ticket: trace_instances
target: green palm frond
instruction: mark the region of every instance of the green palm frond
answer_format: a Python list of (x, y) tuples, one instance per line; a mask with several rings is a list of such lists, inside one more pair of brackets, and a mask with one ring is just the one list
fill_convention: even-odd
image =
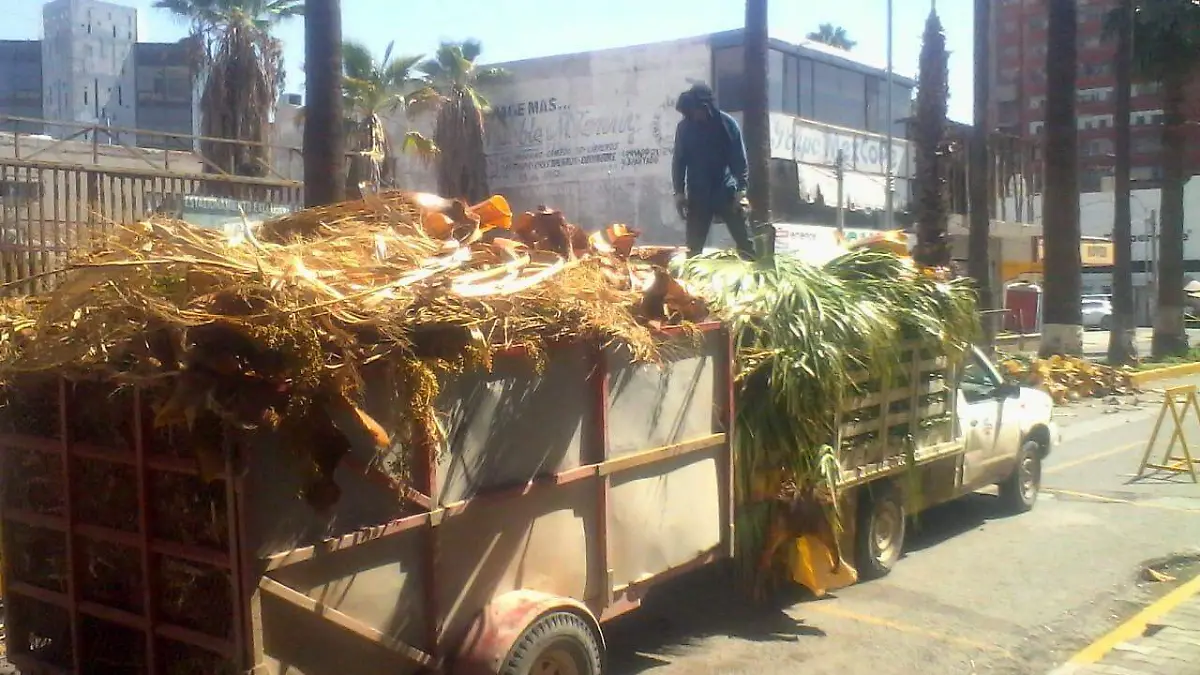
[(343, 71), (346, 78), (364, 81), (375, 79), (378, 68), (368, 47), (359, 42), (345, 41), (342, 47)]
[(402, 151), (407, 152), (411, 152), (425, 160), (430, 160), (436, 157), (439, 151), (438, 147), (434, 141), (416, 131), (408, 131), (405, 136), (402, 147)]
[[(734, 436), (739, 500), (752, 493), (751, 478), (782, 471), (801, 484), (822, 485), (831, 492), (836, 486), (839, 449), (830, 447), (836, 437), (834, 410), (862, 390), (854, 374), (864, 369), (883, 382), (892, 381), (906, 341), (921, 341), (952, 355), (960, 355), (978, 336), (978, 322), (970, 280), (941, 281), (920, 271), (909, 261), (886, 252), (860, 248), (818, 267), (789, 257), (776, 258), (774, 268), (758, 265), (726, 252), (702, 256), (684, 262), (677, 270), (684, 282), (702, 290), (729, 322), (736, 342), (738, 405)], [(763, 510), (739, 507), (739, 558), (753, 566), (761, 546)]]

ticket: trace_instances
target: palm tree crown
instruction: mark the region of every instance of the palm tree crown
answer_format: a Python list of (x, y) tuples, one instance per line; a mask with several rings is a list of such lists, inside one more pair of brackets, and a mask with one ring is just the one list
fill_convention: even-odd
[(857, 42), (849, 39), (845, 28), (829, 23), (821, 23), (818, 30), (808, 34), (807, 39), (834, 47), (843, 50), (850, 51), (856, 46)]
[[(200, 104), (203, 135), (261, 144), (266, 143), (269, 113), (276, 101), (283, 77), (281, 43), (270, 35), (270, 29), (276, 22), (304, 14), (304, 0), (156, 0), (153, 7), (167, 10), (191, 22), (193, 37), (200, 48), (196, 56), (205, 82)], [(203, 153), (215, 169), (232, 174), (261, 176), (266, 174), (268, 158), (265, 146), (208, 141), (202, 145)]]
[(437, 112), (434, 140), (439, 149), (438, 172), (439, 191), (445, 196), (480, 201), (489, 196), (483, 135), (484, 131), (484, 117), (490, 110), (490, 104), (482, 90), (507, 76), (502, 69), (481, 67), (476, 63), (481, 53), (481, 43), (475, 39), (459, 43), (447, 42), (440, 45), (433, 58), (422, 61), (416, 68), (427, 77), (427, 85), (409, 98), (414, 110), (431, 109)]
[[(357, 161), (352, 162), (348, 182), (351, 193), (357, 189), (358, 183), (368, 178), (368, 171), (374, 182), (391, 187), (394, 182), (394, 148), (383, 118), (407, 108), (410, 96), (424, 88), (425, 81), (417, 76), (414, 69), (423, 58), (420, 54), (393, 58), (394, 42), (389, 43), (381, 60), (375, 60), (368, 48), (359, 43), (347, 41), (343, 46), (343, 100), (353, 147), (358, 154)], [(415, 151), (423, 157), (432, 157), (436, 151), (435, 145), (416, 131), (408, 131), (402, 149)]]

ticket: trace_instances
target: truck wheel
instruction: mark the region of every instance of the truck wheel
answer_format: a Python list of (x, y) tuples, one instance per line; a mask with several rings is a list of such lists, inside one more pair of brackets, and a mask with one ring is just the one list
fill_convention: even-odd
[(856, 516), (855, 549), (856, 565), (859, 576), (865, 579), (879, 578), (888, 574), (901, 556), (906, 532), (906, 515), (900, 492), (892, 483), (885, 483), (869, 487), (861, 494)]
[(588, 621), (574, 613), (565, 611), (556, 611), (543, 616), (526, 629), (511, 650), (499, 675), (601, 675), (603, 660), (600, 645), (601, 641), (594, 628)]
[(1017, 463), (1012, 475), (998, 486), (1002, 508), (1007, 512), (1016, 514), (1026, 512), (1032, 509), (1037, 499), (1041, 483), (1041, 447), (1036, 440), (1026, 439), (1018, 456)]

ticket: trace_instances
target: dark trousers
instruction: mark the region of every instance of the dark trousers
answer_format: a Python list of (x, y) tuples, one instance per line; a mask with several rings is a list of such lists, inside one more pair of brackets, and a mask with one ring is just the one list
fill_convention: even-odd
[(739, 255), (747, 260), (755, 258), (755, 250), (748, 231), (746, 210), (731, 198), (718, 199), (718, 204), (689, 200), (686, 222), (686, 243), (688, 250), (688, 257), (695, 257), (701, 253), (707, 241), (714, 217), (720, 215), (734, 241)]

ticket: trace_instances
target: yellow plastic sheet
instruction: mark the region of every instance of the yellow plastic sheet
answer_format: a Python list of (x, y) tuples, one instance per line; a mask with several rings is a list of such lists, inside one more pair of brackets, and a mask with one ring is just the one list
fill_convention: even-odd
[(823, 597), (827, 592), (853, 585), (857, 580), (857, 572), (853, 567), (844, 561), (835, 573), (832, 569), (834, 562), (834, 554), (828, 546), (817, 538), (805, 535), (793, 540), (793, 545), (789, 551), (789, 569), (793, 581), (808, 588), (816, 597)]

